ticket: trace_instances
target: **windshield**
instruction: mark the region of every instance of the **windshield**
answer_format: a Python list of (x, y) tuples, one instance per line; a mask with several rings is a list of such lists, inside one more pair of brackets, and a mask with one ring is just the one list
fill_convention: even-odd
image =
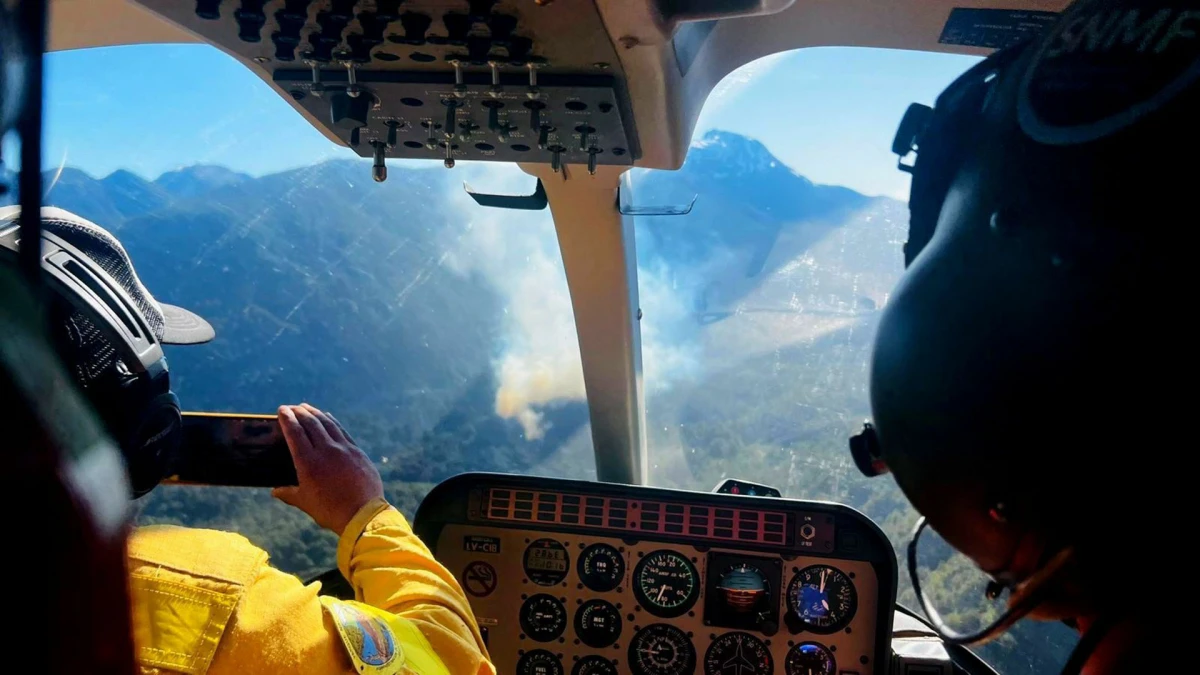
[[(205, 46), (155, 45), (55, 53), (47, 60), (46, 203), (70, 209), (110, 230), (127, 246), (141, 278), (157, 298), (192, 309), (213, 323), (218, 337), (206, 346), (168, 348), (173, 386), (187, 411), (273, 412), (280, 403), (308, 402), (336, 413), (380, 468), (388, 498), (410, 517), (433, 484), (460, 471), (493, 471), (595, 479), (592, 443), (570, 300), (549, 212), (512, 212), (479, 208), (463, 193), (463, 180), (489, 192), (528, 193), (534, 181), (513, 166), (392, 162), (387, 183), (373, 183), (368, 162), (327, 140), (256, 76), (219, 51)], [(728, 76), (708, 100), (686, 164), (679, 172), (635, 171), (632, 198), (636, 206), (678, 206), (700, 197), (687, 217), (639, 217), (636, 222), (651, 482), (706, 491), (727, 476), (773, 485), (791, 497), (840, 501), (868, 513), (902, 551), (915, 515), (891, 480), (863, 480), (848, 460), (845, 440), (868, 416), (867, 363), (877, 316), (902, 270), (900, 247), (907, 234), (907, 181), (888, 152), (895, 127), (909, 101), (929, 101), (975, 59), (948, 55), (832, 48), (801, 51), (758, 61)], [(306, 578), (334, 566), (335, 538), (262, 490), (165, 486), (141, 501), (140, 521), (236, 530), (269, 551), (273, 564)], [(1052, 672), (1075, 638), (1063, 627), (1024, 624), (982, 654), (1004, 673)], [(935, 594), (957, 598), (955, 560), (943, 555)], [(905, 581), (900, 602), (916, 605)]]
[[(903, 270), (901, 248), (908, 235), (908, 179), (890, 152), (893, 134), (909, 102), (930, 103), (947, 84), (978, 60), (973, 57), (866, 49), (826, 48), (804, 50), (763, 59), (730, 74), (711, 96), (697, 126), (687, 161), (680, 171), (634, 171), (633, 196), (639, 206), (684, 205), (698, 195), (693, 211), (686, 216), (640, 217), (636, 223), (651, 483), (664, 486), (709, 491), (725, 478), (738, 478), (777, 487), (787, 497), (837, 501), (863, 511), (882, 527), (902, 555), (917, 516), (892, 479), (865, 479), (851, 462), (846, 441), (869, 418), (868, 381), (870, 353), (878, 318)], [(980, 654), (1003, 674), (1058, 672), (1077, 637), (1064, 626), (1024, 622), (996, 643), (983, 647)], [(968, 566), (942, 546), (925, 583), (945, 614), (981, 623), (988, 608)], [(917, 608), (901, 556), (901, 604)]]
[[(170, 45), (109, 48), (52, 54), (47, 63), (47, 204), (69, 209), (107, 228), (124, 243), (143, 282), (158, 299), (192, 309), (212, 323), (218, 336), (208, 345), (167, 348), (172, 384), (185, 410), (272, 413), (283, 403), (309, 402), (336, 414), (380, 468), (388, 498), (409, 517), (432, 485), (462, 471), (499, 471), (581, 478), (595, 478), (579, 355), (567, 286), (549, 211), (519, 214), (476, 206), (463, 190), (464, 179), (478, 188), (507, 193), (530, 192), (534, 180), (512, 165), (462, 165), (451, 173), (438, 164), (394, 162), (386, 183), (372, 182), (369, 161), (331, 143), (247, 69), (211, 47)], [(335, 566), (335, 538), (262, 490), (162, 486), (142, 500), (140, 521), (237, 530), (268, 551), (275, 566), (307, 577)]]

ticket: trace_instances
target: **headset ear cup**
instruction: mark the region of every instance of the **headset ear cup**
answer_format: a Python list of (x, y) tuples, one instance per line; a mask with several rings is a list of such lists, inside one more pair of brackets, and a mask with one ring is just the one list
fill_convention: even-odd
[[(917, 155), (911, 170), (912, 178), (909, 203), (910, 214), (909, 237), (903, 248), (906, 269), (932, 239), (948, 192), (965, 158), (973, 150), (974, 138), (987, 98), (997, 77), (1026, 50), (1027, 42), (997, 52), (974, 66), (956, 80), (939, 96), (931, 113), (926, 114), (925, 124), (918, 129), (916, 122), (908, 120), (911, 108), (905, 119), (912, 128), (912, 144), (917, 145)], [(900, 140), (910, 134), (898, 135), (893, 150), (899, 154), (902, 149), (906, 155), (908, 148), (901, 148)]]
[(132, 433), (124, 447), (133, 495), (138, 498), (153, 489), (168, 473), (175, 460), (182, 435), (182, 420), (178, 398), (171, 391), (158, 395), (144, 408), (144, 412), (133, 428)]
[(909, 266), (932, 239), (949, 188), (972, 144), (971, 136), (981, 111), (976, 103), (983, 101), (981, 90), (986, 90), (987, 83), (972, 69), (953, 84), (939, 98), (926, 124), (917, 137), (918, 151), (913, 168), (909, 206), (910, 210), (909, 237), (904, 246), (905, 267)]

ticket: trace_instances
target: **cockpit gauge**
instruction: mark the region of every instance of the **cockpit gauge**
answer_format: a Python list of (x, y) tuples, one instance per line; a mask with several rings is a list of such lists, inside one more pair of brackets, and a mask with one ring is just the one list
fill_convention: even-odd
[(584, 657), (577, 661), (571, 672), (571, 675), (617, 675), (617, 670), (612, 661), (604, 657), (596, 655), (583, 656)]
[(607, 592), (616, 588), (622, 581), (625, 569), (624, 558), (618, 549), (608, 544), (602, 543), (597, 543), (589, 546), (582, 551), (577, 564), (580, 580), (589, 589), (598, 592)]
[(857, 593), (852, 581), (842, 570), (826, 565), (813, 565), (800, 570), (790, 581), (787, 592), (787, 601), (790, 615), (799, 621), (805, 629), (815, 633), (827, 634), (840, 630), (848, 624), (857, 610)]
[(836, 675), (836, 662), (831, 652), (823, 645), (813, 642), (805, 642), (795, 646), (788, 652), (785, 662), (785, 675)]
[(564, 545), (556, 540), (548, 538), (534, 540), (526, 549), (524, 556), (524, 571), (529, 580), (536, 584), (544, 586), (552, 586), (562, 582), (569, 570), (569, 555)]
[(734, 612), (742, 614), (752, 613), (766, 603), (770, 589), (763, 573), (758, 567), (746, 562), (739, 562), (721, 572), (717, 584), (717, 590), (725, 607)]
[(772, 636), (779, 628), (779, 589), (781, 585), (782, 566), (779, 559), (753, 557), (713, 551), (708, 557), (704, 619), (710, 625), (746, 630), (756, 630)]
[(548, 594), (538, 594), (527, 598), (520, 609), (519, 620), (523, 633), (532, 640), (543, 642), (548, 642), (556, 639), (562, 635), (566, 628), (567, 618), (566, 609), (560, 600)]
[(556, 655), (546, 650), (539, 649), (527, 652), (519, 659), (516, 668), (517, 675), (564, 675), (564, 670), (560, 660)]
[(711, 643), (705, 655), (704, 670), (705, 675), (772, 675), (774, 671), (774, 662), (766, 644), (749, 633), (735, 632), (725, 634)]
[(661, 623), (649, 625), (635, 634), (628, 647), (628, 661), (633, 675), (692, 675), (696, 666), (696, 652), (688, 635), (682, 630), (672, 625)]
[(669, 618), (681, 616), (694, 605), (700, 594), (700, 584), (698, 572), (690, 560), (684, 554), (664, 549), (647, 554), (634, 569), (636, 599), (645, 610), (658, 617)]
[(580, 606), (575, 615), (574, 628), (577, 637), (585, 644), (594, 648), (604, 648), (614, 643), (619, 637), (622, 627), (622, 621), (619, 611), (611, 604), (605, 600), (593, 599)]

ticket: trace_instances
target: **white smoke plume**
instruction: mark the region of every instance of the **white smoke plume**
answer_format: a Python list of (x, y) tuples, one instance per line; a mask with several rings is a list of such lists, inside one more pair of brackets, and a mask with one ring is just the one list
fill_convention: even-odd
[[(454, 203), (465, 226), (447, 246), (446, 266), (460, 274), (481, 274), (505, 302), (501, 350), (493, 362), (498, 384), (495, 401), (496, 415), (520, 422), (527, 440), (541, 439), (547, 430), (543, 411), (559, 403), (586, 400), (578, 342), (568, 288), (550, 212), (510, 211), (478, 207), (464, 192), (458, 192)], [(674, 373), (687, 372), (697, 362), (686, 345), (671, 343), (671, 327), (687, 319), (688, 308), (681, 299), (686, 296), (675, 282), (674, 288), (665, 269), (642, 270), (639, 285), (643, 308), (656, 308), (642, 322), (644, 381), (662, 387)], [(466, 181), (479, 189), (506, 194), (531, 193), (536, 180), (511, 165), (461, 164)]]
[[(502, 418), (518, 420), (528, 440), (540, 439), (546, 430), (541, 409), (553, 403), (585, 400), (580, 357), (567, 285), (549, 210), (537, 212), (490, 209), (477, 206), (464, 192), (456, 191), (455, 205), (465, 226), (448, 248), (447, 266), (461, 274), (480, 274), (505, 302), (501, 351), (494, 364), (498, 385), (494, 409)], [(513, 165), (461, 164), (466, 181), (482, 190), (507, 194), (531, 193), (535, 180)]]

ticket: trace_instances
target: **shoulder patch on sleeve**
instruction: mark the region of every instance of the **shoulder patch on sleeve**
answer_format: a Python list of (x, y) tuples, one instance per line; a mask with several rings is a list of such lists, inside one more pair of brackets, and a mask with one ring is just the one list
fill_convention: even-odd
[(357, 671), (367, 675), (394, 675), (401, 672), (404, 665), (404, 658), (393, 630), (388, 621), (376, 615), (377, 610), (352, 601), (342, 601), (322, 596), (322, 605), (330, 616), (340, 636), (342, 642)]

